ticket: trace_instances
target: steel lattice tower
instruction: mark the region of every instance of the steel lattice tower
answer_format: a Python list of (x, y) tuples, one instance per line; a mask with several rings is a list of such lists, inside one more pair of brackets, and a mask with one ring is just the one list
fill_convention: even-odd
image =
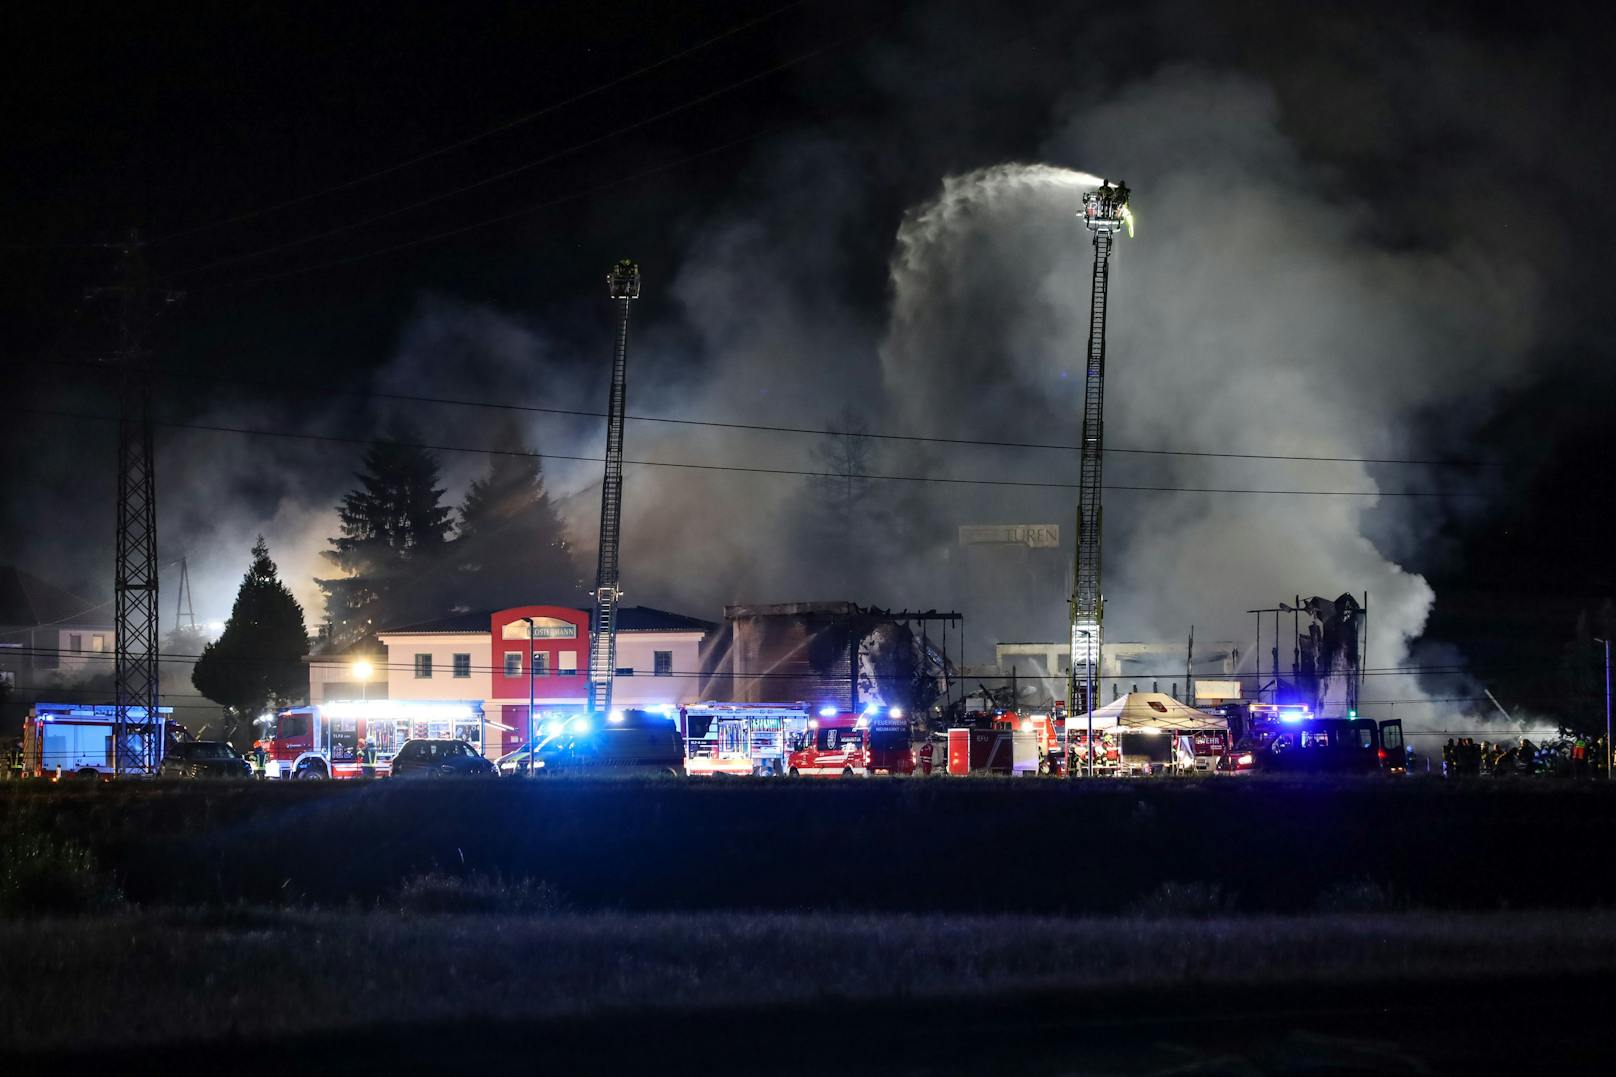
[(163, 758), (164, 731), (159, 709), (159, 591), (151, 370), (143, 339), (153, 314), (153, 302), (176, 298), (153, 290), (148, 282), (138, 239), (132, 236), (123, 249), (121, 283), (108, 291), (118, 297), (119, 340), (115, 358), (119, 398), (115, 572), (115, 770), (120, 773), (154, 774)]
[(637, 263), (625, 259), (614, 265), (607, 278), (610, 299), (618, 306), (608, 415), (607, 438), (601, 506), (598, 562), (592, 625), (589, 679), (589, 704), (592, 712), (610, 712), (615, 671), (617, 610), (621, 592), (619, 585), (619, 566), (626, 386), (626, 361), (630, 304), (640, 296), (641, 280)]
[[(1077, 533), (1070, 612), (1069, 717), (1077, 714), (1078, 678), (1086, 668), (1097, 675), (1103, 647), (1103, 595), (1101, 583), (1103, 416), (1109, 262), (1116, 233), (1126, 226), (1131, 233), (1131, 216), (1128, 207), (1129, 191), (1125, 185), (1104, 183), (1084, 196), (1082, 216), (1093, 237), (1095, 251), (1091, 289), (1091, 311), (1079, 463), (1080, 479), (1077, 512)], [(1084, 691), (1092, 692), (1093, 678)]]

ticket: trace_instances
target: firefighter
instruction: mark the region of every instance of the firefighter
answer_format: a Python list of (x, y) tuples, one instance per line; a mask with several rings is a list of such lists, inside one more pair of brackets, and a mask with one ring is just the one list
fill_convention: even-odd
[(10, 742), (4, 757), (3, 776), (9, 780), (21, 780), (23, 767), (23, 753), (20, 739), (14, 739)]
[(376, 756), (374, 747), (366, 740), (361, 739), (358, 743), (355, 754), (356, 759), (361, 765), (361, 777), (369, 778), (374, 776), (374, 765)]
[(267, 768), (267, 753), (262, 739), (254, 742), (252, 757), (256, 777), (261, 779), (266, 776)]
[(932, 740), (928, 737), (919, 750), (918, 756), (921, 770), (923, 776), (929, 776), (932, 770), (934, 750)]
[(1571, 764), (1571, 773), (1573, 778), (1580, 778), (1584, 775), (1587, 752), (1587, 744), (1583, 736), (1578, 735), (1572, 745), (1570, 754)]
[(1454, 777), (1456, 772), (1457, 748), (1454, 738), (1450, 737), (1442, 748), (1442, 763), (1444, 777)]

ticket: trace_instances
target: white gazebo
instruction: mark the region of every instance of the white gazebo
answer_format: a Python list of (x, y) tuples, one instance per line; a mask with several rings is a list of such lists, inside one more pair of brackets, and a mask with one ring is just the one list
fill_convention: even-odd
[[(1131, 769), (1129, 762), (1128, 741), (1122, 740), (1126, 735), (1163, 738), (1162, 750), (1147, 754), (1146, 759), (1164, 755), (1182, 769), (1199, 769), (1193, 742), (1194, 734), (1227, 733), (1227, 722), (1221, 717), (1196, 709), (1163, 692), (1129, 692), (1093, 712), (1093, 726), (1096, 734), (1116, 737), (1122, 749), (1121, 760), (1124, 771)], [(1075, 721), (1086, 722), (1086, 713), (1075, 717)]]

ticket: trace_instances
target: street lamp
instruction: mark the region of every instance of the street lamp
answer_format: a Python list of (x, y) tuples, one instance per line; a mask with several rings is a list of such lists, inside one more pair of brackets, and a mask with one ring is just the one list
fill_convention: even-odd
[(374, 670), (372, 663), (362, 658), (355, 661), (351, 667), (352, 674), (361, 682), (361, 700), (364, 701), (367, 697), (368, 682)]
[(1611, 714), (1611, 673), (1610, 644), (1609, 640), (1596, 638), (1596, 642), (1603, 644), (1605, 656), (1606, 736), (1604, 742), (1604, 751), (1606, 766), (1606, 776), (1608, 782), (1612, 777), (1612, 750), (1611, 735), (1612, 731)]
[(521, 618), (529, 627), (529, 646), (527, 656), (528, 676), (529, 684), (528, 735), (529, 761), (528, 776), (533, 777), (536, 773), (536, 739), (534, 715), (535, 701), (535, 673), (534, 646), (536, 638), (536, 623), (534, 617), (525, 617)]

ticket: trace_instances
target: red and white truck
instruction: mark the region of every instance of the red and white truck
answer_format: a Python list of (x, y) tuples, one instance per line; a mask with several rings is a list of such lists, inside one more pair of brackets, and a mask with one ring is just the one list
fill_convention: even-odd
[(912, 775), (916, 767), (910, 725), (899, 708), (893, 707), (880, 712), (871, 708), (861, 715), (826, 707), (808, 722), (808, 728), (798, 740), (786, 761), (790, 776), (845, 777), (881, 774)]

